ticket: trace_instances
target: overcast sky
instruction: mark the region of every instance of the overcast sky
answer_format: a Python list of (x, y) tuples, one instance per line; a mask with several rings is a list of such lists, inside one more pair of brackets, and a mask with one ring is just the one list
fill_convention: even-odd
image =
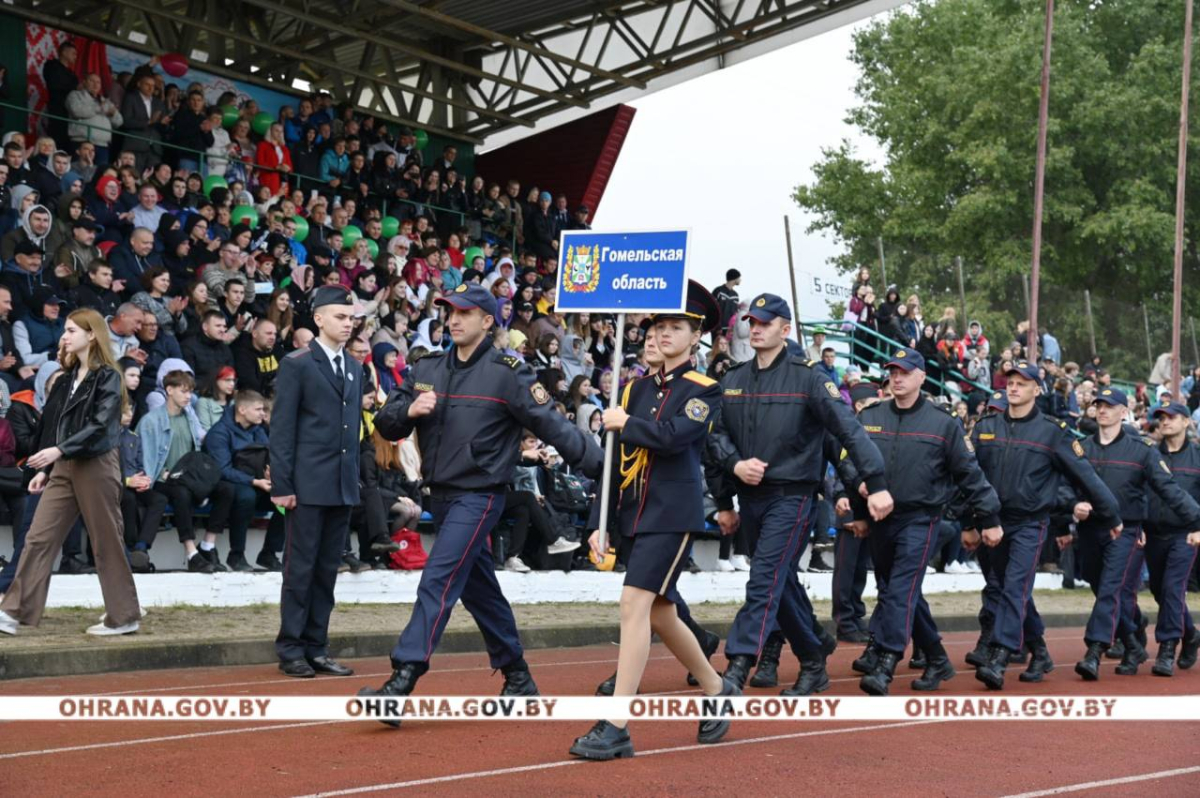
[(724, 281), (725, 270), (733, 266), (743, 273), (742, 298), (768, 290), (791, 299), (782, 216), (790, 215), (801, 319), (828, 318), (824, 295), (814, 290), (814, 280), (838, 287), (849, 283), (826, 261), (840, 249), (832, 239), (804, 232), (810, 221), (790, 198), (795, 186), (812, 180), (811, 168), (825, 147), (834, 147), (845, 137), (854, 142), (863, 156), (879, 161), (879, 147), (843, 123), (847, 110), (855, 104), (856, 67), (848, 60), (854, 27), (844, 27), (726, 69), (719, 70), (633, 101), (637, 111), (593, 225), (598, 230), (692, 229), (689, 274), (710, 289)]

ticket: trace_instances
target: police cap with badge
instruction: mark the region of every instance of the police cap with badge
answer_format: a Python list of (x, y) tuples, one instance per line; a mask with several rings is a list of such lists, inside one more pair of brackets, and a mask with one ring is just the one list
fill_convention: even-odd
[(489, 290), (476, 283), (463, 283), (453, 291), (435, 300), (435, 304), (445, 306), (453, 309), (466, 310), (479, 309), (486, 315), (490, 315), (495, 319), (499, 317), (496, 299)]
[(354, 298), (348, 289), (341, 286), (321, 286), (315, 291), (312, 306), (313, 311), (328, 305), (340, 305), (353, 306)]
[(911, 372), (915, 370), (920, 370), (925, 371), (926, 365), (924, 357), (916, 350), (911, 348), (900, 348), (895, 351), (890, 359), (884, 366), (885, 369), (898, 368), (906, 372)]
[(660, 321), (669, 319), (684, 318), (697, 322), (702, 333), (710, 333), (720, 325), (720, 309), (718, 303), (709, 291), (696, 281), (689, 279), (685, 306), (682, 311), (653, 314), (649, 317), (650, 324), (655, 324)]
[(764, 323), (770, 323), (776, 318), (781, 318), (788, 322), (792, 322), (792, 315), (788, 303), (779, 296), (765, 292), (754, 299), (746, 313), (742, 316), (742, 320), (752, 319)]

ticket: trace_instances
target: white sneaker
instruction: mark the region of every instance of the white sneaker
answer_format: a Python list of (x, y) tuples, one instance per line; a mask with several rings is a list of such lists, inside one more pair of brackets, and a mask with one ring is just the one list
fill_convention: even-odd
[[(147, 610), (143, 607), (139, 607), (139, 611), (140, 613), (139, 618), (144, 619), (147, 615)], [(103, 613), (99, 618), (99, 622), (103, 624), (107, 621), (107, 613)]]
[(549, 545), (547, 550), (549, 554), (554, 555), (573, 551), (581, 546), (580, 542), (569, 540), (561, 535), (556, 541)]
[(751, 569), (750, 563), (744, 555), (735, 554), (731, 556), (730, 561), (736, 571), (749, 572)]
[(721, 572), (733, 572), (736, 570), (732, 563), (727, 559), (718, 559), (716, 571)]
[(970, 573), (970, 569), (965, 566), (966, 565), (957, 561), (953, 561), (946, 565), (944, 572), (947, 574), (963, 574)]
[(139, 622), (135, 622), (117, 627), (109, 627), (101, 623), (87, 628), (86, 633), (97, 636), (113, 636), (133, 633), (138, 631), (139, 627)]
[(19, 627), (19, 623), (16, 619), (4, 612), (0, 610), (0, 633), (11, 635), (16, 635)]
[(925, 573), (927, 575), (929, 575), (937, 573), (936, 569), (935, 569), (931, 566), (926, 566)]
[(981, 567), (976, 560), (970, 560), (962, 564), (967, 568), (968, 572), (973, 573), (981, 573), (982, 571)]
[(506, 559), (504, 566), (505, 570), (521, 573), (529, 573), (532, 569), (525, 564), (519, 557), (514, 556)]

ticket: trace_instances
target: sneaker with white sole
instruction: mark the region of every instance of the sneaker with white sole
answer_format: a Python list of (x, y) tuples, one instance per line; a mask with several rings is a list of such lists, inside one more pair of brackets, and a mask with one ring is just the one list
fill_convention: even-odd
[(733, 572), (736, 570), (732, 563), (727, 559), (718, 559), (715, 571), (721, 572)]
[(16, 635), (18, 630), (19, 624), (18, 620), (0, 610), (0, 633), (11, 635)]
[(947, 574), (964, 574), (971, 573), (970, 569), (965, 566), (966, 565), (957, 561), (953, 561), (946, 565), (944, 572)]
[[(139, 618), (144, 619), (147, 615), (147, 610), (143, 607), (139, 607), (139, 611), (140, 613)], [(103, 613), (99, 618), (99, 623), (104, 624), (107, 619), (107, 613)]]
[(730, 561), (736, 571), (749, 572), (751, 569), (750, 563), (744, 555), (735, 554), (731, 556)]
[(561, 535), (558, 539), (548, 546), (547, 550), (549, 554), (553, 555), (565, 553), (573, 551), (579, 548), (581, 544), (577, 541), (572, 541)]
[(974, 573), (981, 573), (982, 571), (981, 567), (976, 560), (971, 560), (964, 563), (969, 572)]
[(927, 575), (929, 575), (937, 573), (936, 569), (931, 566), (926, 566), (925, 573)]
[(137, 632), (140, 624), (136, 621), (128, 624), (116, 627), (109, 627), (102, 623), (87, 627), (86, 633), (97, 636), (112, 636), (123, 635)]
[(521, 573), (529, 573), (532, 569), (523, 562), (519, 557), (514, 556), (506, 559), (504, 566), (505, 570)]

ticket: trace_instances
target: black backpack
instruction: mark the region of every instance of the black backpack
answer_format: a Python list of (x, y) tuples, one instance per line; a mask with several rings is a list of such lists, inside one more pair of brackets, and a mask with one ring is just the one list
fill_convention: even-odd
[(197, 502), (201, 503), (213, 492), (221, 478), (220, 468), (215, 460), (209, 455), (201, 451), (192, 451), (182, 456), (164, 480), (167, 484), (185, 487)]
[(557, 468), (550, 471), (547, 486), (546, 500), (553, 508), (566, 513), (580, 513), (587, 512), (590, 507), (591, 500), (579, 477)]
[(269, 464), (269, 446), (261, 444), (252, 444), (234, 452), (232, 464), (234, 469), (248, 474), (254, 479), (261, 479), (265, 478), (267, 468)]

